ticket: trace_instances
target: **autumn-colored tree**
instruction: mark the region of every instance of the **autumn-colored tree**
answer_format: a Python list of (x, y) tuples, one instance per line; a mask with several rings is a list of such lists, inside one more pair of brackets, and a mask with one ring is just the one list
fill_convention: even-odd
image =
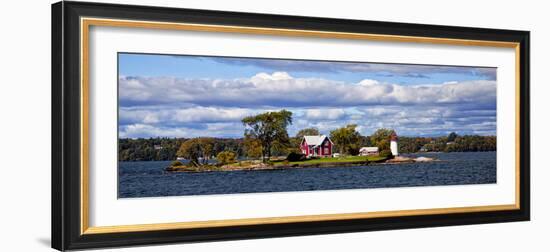
[(252, 116), (245, 117), (242, 121), (246, 128), (245, 131), (245, 136), (248, 135), (251, 137), (260, 141), (262, 148), (262, 161), (265, 162), (269, 160), (271, 156), (271, 152), (274, 143), (276, 140), (278, 145), (289, 144), (289, 139), (287, 131), (287, 126), (292, 124), (292, 112), (286, 110), (282, 110), (277, 112), (268, 112)]
[(339, 149), (341, 154), (355, 154), (360, 147), (359, 145), (361, 136), (356, 130), (357, 124), (349, 124), (344, 127), (334, 130), (330, 132), (330, 137), (332, 141)]
[(236, 162), (236, 153), (232, 151), (223, 151), (219, 153), (218, 153), (216, 157), (217, 162), (219, 165), (223, 165), (232, 163)]
[(243, 143), (244, 151), (247, 157), (252, 158), (258, 158), (262, 156), (262, 147), (261, 142), (257, 139), (249, 135), (245, 135), (245, 137)]
[(311, 127), (313, 128), (309, 128), (301, 129), (296, 135), (296, 137), (301, 139), (303, 136), (310, 135), (320, 135), (319, 129)]
[(370, 140), (373, 145), (378, 147), (380, 152), (384, 150), (390, 150), (390, 137), (393, 131), (392, 129), (382, 128), (377, 130), (370, 136)]
[[(178, 156), (183, 157), (189, 160), (191, 165), (196, 166), (200, 166), (208, 163), (209, 158), (213, 155), (213, 145), (214, 141), (210, 138), (194, 138), (186, 141), (182, 143), (177, 153)], [(203, 162), (200, 162), (200, 158), (202, 158)]]

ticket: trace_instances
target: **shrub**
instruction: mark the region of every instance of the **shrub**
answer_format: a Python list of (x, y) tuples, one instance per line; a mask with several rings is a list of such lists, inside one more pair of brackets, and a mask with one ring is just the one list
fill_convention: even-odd
[(300, 161), (305, 160), (306, 158), (305, 154), (292, 152), (289, 154), (288, 155), (286, 160), (291, 161), (289, 162)]
[(379, 155), (381, 157), (390, 158), (394, 157), (393, 156), (390, 150), (382, 150)]
[(219, 153), (218, 153), (216, 157), (218, 165), (223, 165), (236, 162), (236, 153), (232, 151), (223, 151)]
[(185, 165), (181, 162), (177, 160), (173, 161), (172, 161), (170, 165), (171, 167), (180, 166), (181, 166)]

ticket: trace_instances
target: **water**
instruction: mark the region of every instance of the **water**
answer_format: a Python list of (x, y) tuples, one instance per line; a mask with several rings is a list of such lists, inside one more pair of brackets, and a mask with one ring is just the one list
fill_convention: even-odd
[(414, 157), (422, 156), (435, 158), (441, 161), (424, 163), (396, 164), (381, 164), (365, 166), (329, 168), (309, 168), (276, 170), (189, 173), (167, 173), (162, 170), (169, 165), (170, 161), (119, 162), (119, 190), (118, 194), (120, 198), (187, 195), (229, 194), (236, 193), (271, 192), (323, 190), (373, 188), (449, 185), (482, 184), (496, 183), (496, 152), (469, 152), (467, 153), (425, 153), (407, 155)]

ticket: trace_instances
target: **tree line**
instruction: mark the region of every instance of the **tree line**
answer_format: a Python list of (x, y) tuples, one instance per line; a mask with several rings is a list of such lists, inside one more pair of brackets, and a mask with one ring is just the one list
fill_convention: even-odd
[[(202, 137), (189, 139), (181, 138), (161, 138), (119, 139), (119, 161), (151, 161), (174, 160), (178, 157), (183, 157), (197, 165), (206, 164), (211, 157), (216, 157), (221, 154), (218, 158), (231, 159), (236, 157), (256, 159), (261, 158), (264, 162), (269, 161), (272, 156), (284, 156), (294, 153), (301, 153), (300, 146), (303, 136), (308, 135), (318, 135), (322, 133), (316, 128), (308, 128), (300, 130), (295, 136), (289, 136), (287, 127), (292, 124), (292, 112), (285, 110), (269, 112), (243, 118), (242, 122), (245, 127), (243, 138), (218, 138)], [(410, 153), (422, 151), (439, 152), (492, 151), (496, 151), (496, 136), (467, 135), (461, 136), (452, 131), (448, 136), (434, 137), (399, 137), (399, 153)], [(378, 146), (380, 153), (389, 153), (390, 137), (394, 130), (383, 128), (379, 129), (369, 136), (363, 136), (357, 130), (357, 124), (349, 124), (337, 129), (330, 131), (329, 136), (334, 144), (334, 152), (338, 152), (343, 155), (358, 155), (361, 147), (370, 146)]]
[[(193, 139), (183, 138), (138, 138), (136, 139), (124, 138), (119, 139), (118, 152), (119, 161), (168, 161), (175, 160), (178, 156), (177, 154), (184, 143)], [(237, 156), (244, 156), (243, 147), (243, 139), (221, 138), (211, 138), (212, 146), (212, 153), (219, 153), (225, 150), (233, 151)]]

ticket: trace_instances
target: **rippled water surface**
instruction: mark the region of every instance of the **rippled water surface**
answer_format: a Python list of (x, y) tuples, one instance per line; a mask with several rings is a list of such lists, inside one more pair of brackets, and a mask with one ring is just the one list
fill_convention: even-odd
[(118, 194), (120, 198), (164, 196), (222, 194), (322, 190), (373, 188), (423, 186), (477, 184), (496, 183), (496, 152), (470, 152), (468, 153), (425, 153), (408, 155), (413, 157), (421, 156), (437, 158), (437, 162), (388, 165), (383, 164), (351, 167), (325, 168), (310, 168), (279, 170), (185, 173), (167, 173), (163, 170), (171, 161), (119, 162), (118, 170), (119, 182)]

